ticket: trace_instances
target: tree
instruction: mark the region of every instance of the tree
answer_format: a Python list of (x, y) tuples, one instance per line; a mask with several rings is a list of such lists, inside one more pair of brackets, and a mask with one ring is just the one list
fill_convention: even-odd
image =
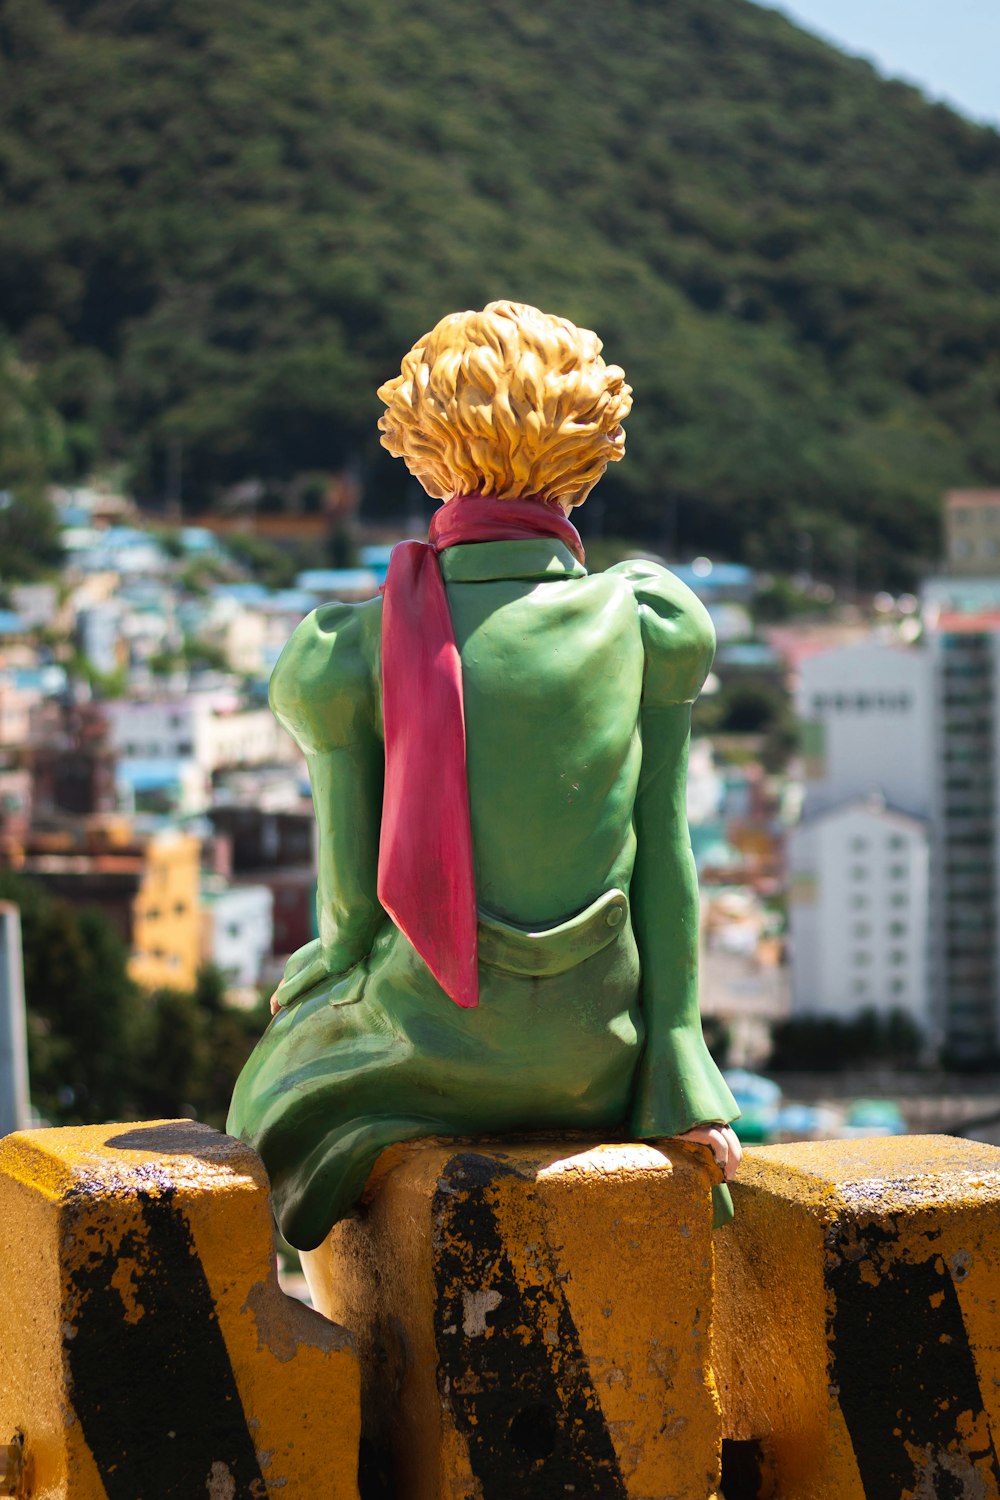
[(0, 338), (0, 583), (33, 578), (56, 566), (61, 556), (57, 521), (53, 507), (44, 494), (44, 484), (58, 472), (63, 456), (62, 423), (43, 400), (32, 375), (16, 360), (9, 344)]
[(768, 1065), (773, 1071), (793, 1070), (838, 1072), (850, 1067), (881, 1063), (899, 1067), (914, 1066), (919, 1059), (924, 1044), (920, 1028), (905, 1012), (895, 1009), (883, 1016), (869, 1007), (849, 1017), (794, 1017), (778, 1024), (773, 1031), (773, 1051)]
[(195, 1116), (223, 1129), (233, 1082), (269, 1018), (265, 1003), (250, 1012), (224, 1007), (225, 978), (209, 965), (201, 970), (193, 994), (166, 989), (143, 993), (128, 977), (126, 947), (100, 910), (78, 909), (48, 892), (39, 881), (0, 871), (0, 900), (11, 900), (21, 909), (31, 1090), (34, 1105), (47, 1120), (58, 1125), (99, 1123), (107, 1120)]
[(439, 315), (504, 295), (536, 303), (598, 330), (636, 389), (627, 460), (600, 488), (616, 530), (657, 550), (704, 551), (792, 571), (800, 562), (795, 538), (807, 532), (821, 577), (902, 588), (937, 551), (940, 491), (955, 485), (1000, 483), (1000, 139), (798, 29), (775, 11), (738, 0), (617, 0), (515, 0), (469, 12), (460, 0), (364, 5), (355, 0), (155, 2), (151, 0), (6, 0), (0, 7), (0, 316), (62, 422), (73, 467), (125, 460), (144, 499), (178, 493), (193, 510), (250, 476), (276, 492), (303, 474), (360, 465), (369, 515), (406, 513), (406, 476), (380, 460), (375, 389)]
[(233, 1084), (269, 1017), (264, 1004), (250, 1012), (224, 1007), (225, 978), (210, 965), (200, 971), (194, 993), (162, 989), (142, 997), (141, 1039), (136, 1049), (134, 1089), (136, 1111), (142, 1118), (192, 1116), (224, 1129)]
[(40, 883), (4, 871), (0, 875), (0, 898), (14, 902), (21, 910), (31, 1089), (34, 1104), (45, 1117), (57, 1124), (89, 1123), (124, 1116), (130, 1107), (131, 1059), (136, 1019), (136, 991), (128, 975), (126, 949), (111, 926), (99, 911), (80, 911), (48, 893)]

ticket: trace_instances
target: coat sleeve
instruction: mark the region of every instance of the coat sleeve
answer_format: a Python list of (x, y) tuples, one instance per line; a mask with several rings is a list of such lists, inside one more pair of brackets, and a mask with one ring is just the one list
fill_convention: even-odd
[(631, 891), (632, 918), (642, 965), (642, 1005), (647, 1040), (636, 1077), (629, 1124), (637, 1138), (673, 1136), (704, 1122), (728, 1123), (740, 1112), (703, 1040), (698, 1000), (699, 898), (686, 812), (686, 779), (692, 703), (707, 676), (714, 652), (714, 629), (704, 608), (690, 590), (665, 569), (650, 563), (631, 563), (620, 568), (634, 588), (646, 659), (641, 717), (642, 763), (635, 809), (637, 852)]
[(273, 713), (306, 755), (318, 831), (317, 938), (290, 957), (277, 995), (282, 1004), (290, 1003), (327, 978), (345, 973), (368, 955), (385, 915), (376, 895), (384, 752), (376, 718), (378, 698), (374, 686), (378, 670), (377, 646), (380, 600), (363, 605), (330, 604), (307, 615), (289, 640), (271, 676), (270, 700)]

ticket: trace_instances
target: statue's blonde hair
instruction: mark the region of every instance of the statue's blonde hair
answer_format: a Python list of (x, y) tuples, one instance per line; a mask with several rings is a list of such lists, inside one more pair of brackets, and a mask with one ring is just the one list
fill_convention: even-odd
[(477, 493), (507, 500), (530, 496), (580, 503), (609, 465), (624, 455), (625, 437), (621, 424), (631, 409), (631, 390), (620, 367), (606, 364), (600, 356), (602, 343), (594, 333), (527, 305), (497, 300), (480, 312), (468, 311), (445, 317), (405, 355), (400, 375), (381, 386), (377, 393), (388, 409), (379, 421), (382, 445), (403, 462), (431, 496), (442, 499)]

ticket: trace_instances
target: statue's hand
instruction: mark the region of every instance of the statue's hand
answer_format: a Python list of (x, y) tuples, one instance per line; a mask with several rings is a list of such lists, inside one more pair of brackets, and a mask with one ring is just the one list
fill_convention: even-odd
[(710, 1146), (717, 1163), (723, 1171), (726, 1181), (730, 1181), (735, 1177), (742, 1159), (742, 1147), (737, 1136), (730, 1126), (718, 1124), (704, 1124), (691, 1128), (676, 1138)]

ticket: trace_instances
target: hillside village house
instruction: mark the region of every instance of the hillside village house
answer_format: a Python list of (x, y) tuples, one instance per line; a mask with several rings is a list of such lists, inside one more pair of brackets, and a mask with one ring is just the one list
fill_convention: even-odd
[[(181, 812), (197, 812), (207, 805), (209, 783), (214, 773), (224, 768), (294, 762), (301, 757), (293, 742), (281, 730), (267, 707), (243, 709), (231, 693), (196, 693), (184, 697), (110, 702), (106, 708), (113, 746), (119, 761), (119, 778), (123, 783), (138, 784), (143, 778), (131, 777), (128, 768), (142, 762), (148, 780), (148, 767), (158, 764), (173, 768), (167, 779), (177, 781), (183, 792)], [(185, 777), (184, 766), (195, 767), (195, 774)]]

